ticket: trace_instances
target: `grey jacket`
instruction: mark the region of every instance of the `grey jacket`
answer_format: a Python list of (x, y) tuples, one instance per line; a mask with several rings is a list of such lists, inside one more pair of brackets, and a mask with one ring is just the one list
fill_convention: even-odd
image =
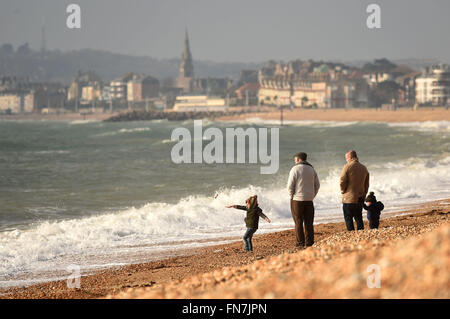
[(315, 197), (319, 191), (320, 185), (319, 179), (317, 174), (313, 167), (307, 162), (301, 162), (295, 165), (290, 171), (287, 186), (288, 192), (291, 198), (292, 199), (298, 201), (312, 201)]

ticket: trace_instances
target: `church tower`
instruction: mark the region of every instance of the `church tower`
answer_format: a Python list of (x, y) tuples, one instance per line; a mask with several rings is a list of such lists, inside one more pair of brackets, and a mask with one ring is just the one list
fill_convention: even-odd
[(183, 93), (191, 93), (193, 90), (193, 84), (194, 72), (191, 52), (190, 52), (188, 32), (186, 28), (185, 34), (184, 47), (180, 66), (179, 75), (177, 79), (177, 87), (181, 89)]
[(189, 43), (188, 32), (186, 28), (185, 35), (184, 46), (180, 67), (180, 75), (179, 73), (180, 78), (193, 78), (194, 76), (192, 57), (190, 50)]

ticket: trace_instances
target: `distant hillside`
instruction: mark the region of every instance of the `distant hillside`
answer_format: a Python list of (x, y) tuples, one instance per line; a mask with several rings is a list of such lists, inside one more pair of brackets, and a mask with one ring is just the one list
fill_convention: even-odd
[[(393, 63), (397, 65), (404, 65), (408, 66), (412, 69), (418, 71), (419, 71), (423, 68), (430, 65), (442, 63), (443, 62), (437, 59), (433, 59), (429, 58), (430, 59), (409, 58), (406, 58), (404, 59), (397, 59), (389, 60)], [(339, 62), (344, 63), (350, 66), (361, 68), (362, 67), (366, 64), (371, 62), (372, 61), (366, 60), (343, 61), (339, 60)]]
[[(30, 76), (33, 81), (57, 81), (68, 85), (73, 79), (79, 69), (84, 71), (93, 70), (105, 81), (109, 81), (120, 75), (130, 72), (144, 73), (155, 77), (161, 80), (178, 75), (180, 59), (159, 59), (143, 56), (134, 56), (119, 54), (98, 50), (87, 49), (65, 52), (57, 50), (47, 51), (43, 54), (29, 48), (27, 44), (20, 46), (15, 50), (8, 44), (2, 44), (0, 48), (0, 75)], [(227, 77), (237, 80), (241, 70), (248, 69), (256, 70), (262, 68), (266, 63), (229, 63), (206, 61), (199, 61), (194, 59), (194, 72), (197, 77)], [(407, 65), (413, 69), (418, 70), (425, 66), (440, 62), (435, 59), (403, 59), (401, 60), (392, 60), (393, 63)], [(361, 67), (370, 61), (364, 60), (358, 61), (340, 61), (350, 66)]]
[[(105, 51), (87, 49), (65, 52), (57, 50), (42, 53), (29, 49), (27, 45), (21, 46), (15, 51), (3, 44), (0, 48), (0, 75), (30, 76), (33, 81), (59, 81), (68, 84), (72, 81), (79, 69), (86, 71), (93, 70), (105, 81), (109, 81), (120, 75), (129, 72), (136, 72), (151, 75), (161, 80), (178, 75), (180, 59), (157, 59), (149, 57), (141, 57), (118, 54)], [(241, 69), (259, 69), (263, 64), (249, 63), (224, 63), (208, 61), (194, 61), (194, 72), (197, 77), (226, 77), (238, 79)]]

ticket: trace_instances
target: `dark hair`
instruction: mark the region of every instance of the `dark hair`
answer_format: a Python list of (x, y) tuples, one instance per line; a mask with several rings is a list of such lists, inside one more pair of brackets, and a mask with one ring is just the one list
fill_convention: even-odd
[(374, 192), (370, 192), (368, 196), (366, 197), (365, 202), (377, 203), (375, 202), (377, 202), (376, 197), (374, 194)]
[(356, 151), (352, 150), (351, 150), (347, 152), (349, 154), (350, 158), (358, 158), (357, 155)]
[(298, 158), (304, 161), (308, 160), (307, 159), (307, 154), (303, 152), (300, 152), (296, 154), (295, 153), (294, 158)]

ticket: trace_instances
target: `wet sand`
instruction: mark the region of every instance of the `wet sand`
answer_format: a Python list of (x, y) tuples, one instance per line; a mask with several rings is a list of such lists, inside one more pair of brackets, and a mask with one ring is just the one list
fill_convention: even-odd
[[(390, 122), (417, 122), (450, 120), (450, 110), (446, 110), (442, 108), (420, 108), (415, 111), (411, 108), (402, 108), (395, 111), (391, 111), (378, 109), (320, 109), (306, 110), (296, 109), (292, 111), (285, 109), (283, 113), (283, 120), (288, 121), (313, 120), (328, 121), (346, 121), (344, 122), (363, 121)], [(271, 112), (244, 114), (237, 116), (225, 116), (217, 119), (226, 121), (233, 120), (244, 120), (253, 118), (257, 118), (265, 120), (280, 120), (280, 110)]]
[[(404, 215), (382, 219), (379, 230), (365, 230), (361, 232), (346, 232), (344, 222), (315, 225), (315, 246), (298, 252), (294, 247), (295, 238), (292, 230), (254, 236), (254, 253), (244, 253), (240, 240), (233, 243), (183, 251), (184, 255), (157, 261), (102, 270), (81, 278), (81, 288), (69, 289), (66, 281), (49, 282), (26, 287), (11, 288), (0, 292), (0, 298), (101, 298), (105, 297), (134, 298), (269, 298), (370, 297), (384, 297), (377, 295), (365, 294), (349, 288), (354, 294), (339, 295), (339, 289), (332, 288), (332, 282), (322, 282), (320, 273), (326, 270), (332, 273), (326, 278), (334, 278), (343, 274), (324, 263), (336, 261), (354, 267), (361, 267), (366, 264), (357, 260), (364, 260), (363, 253), (379, 255), (386, 249), (402, 244), (402, 240), (415, 239), (449, 223), (450, 199), (428, 203), (403, 211)], [(311, 272), (309, 276), (309, 290), (302, 291), (287, 289), (293, 270), (304, 268)], [(433, 295), (438, 290), (448, 297), (448, 287), (442, 290), (442, 280), (448, 279), (448, 266), (444, 272), (433, 274), (434, 268), (429, 271), (434, 276), (428, 276), (430, 288), (419, 296)], [(441, 256), (428, 245), (431, 254), (439, 259), (431, 262), (441, 262)], [(388, 296), (409, 297), (399, 290)], [(286, 278), (278, 286), (279, 276)], [(258, 284), (258, 290), (251, 289)], [(414, 276), (408, 273), (403, 276)]]

